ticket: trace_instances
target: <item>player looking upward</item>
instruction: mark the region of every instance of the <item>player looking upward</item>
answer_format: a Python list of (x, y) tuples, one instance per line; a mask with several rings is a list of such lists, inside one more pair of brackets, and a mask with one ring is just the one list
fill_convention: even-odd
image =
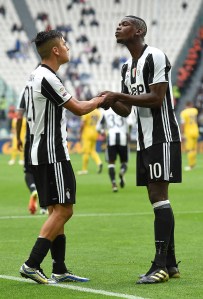
[(181, 152), (180, 133), (177, 121), (175, 116), (172, 92), (171, 73), (171, 65), (166, 55), (160, 50), (145, 44), (144, 38), (147, 32), (147, 27), (144, 20), (135, 16), (126, 16), (120, 21), (115, 34), (118, 43), (125, 45), (131, 54), (131, 58), (123, 65), (122, 72), (122, 93), (112, 92), (107, 91), (100, 94), (105, 95), (105, 103), (101, 106), (106, 109), (110, 107), (117, 113), (123, 116), (129, 115), (133, 105), (137, 107), (138, 128), (137, 175), (137, 186), (146, 186), (150, 202), (154, 211), (155, 218), (154, 223), (154, 235), (156, 251), (152, 265), (148, 271), (136, 282), (139, 284), (151, 284), (167, 281), (169, 277), (180, 277), (175, 255), (174, 232), (175, 220), (169, 197), (168, 191), (170, 183), (177, 183), (181, 182)]

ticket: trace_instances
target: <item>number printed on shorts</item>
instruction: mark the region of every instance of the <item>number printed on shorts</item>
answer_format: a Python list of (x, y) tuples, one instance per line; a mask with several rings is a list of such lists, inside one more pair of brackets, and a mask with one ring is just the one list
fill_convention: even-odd
[(150, 172), (150, 178), (152, 179), (156, 178), (160, 178), (162, 174), (162, 171), (160, 163), (157, 163), (153, 164), (149, 164)]

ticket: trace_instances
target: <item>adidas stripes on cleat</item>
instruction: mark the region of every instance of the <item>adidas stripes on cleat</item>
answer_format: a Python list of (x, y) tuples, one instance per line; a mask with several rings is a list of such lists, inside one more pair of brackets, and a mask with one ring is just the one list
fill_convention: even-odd
[(58, 283), (65, 282), (88, 282), (89, 280), (88, 278), (77, 276), (68, 271), (69, 272), (67, 272), (63, 274), (56, 274), (52, 273), (51, 278), (52, 279)]
[[(178, 268), (178, 264), (181, 262), (178, 262), (177, 265), (173, 266), (166, 266), (168, 272), (169, 278), (180, 278), (180, 272)], [(143, 274), (138, 276), (140, 277), (138, 278), (144, 278), (142, 277), (147, 276), (147, 274)]]
[(168, 272), (166, 268), (159, 268), (157, 269), (148, 275), (145, 276), (145, 275), (136, 282), (136, 284), (147, 284), (160, 283), (168, 281), (169, 277)]
[(39, 268), (40, 269), (32, 268), (28, 267), (25, 263), (21, 266), (20, 271), (21, 276), (27, 279), (29, 278), (29, 279), (33, 280), (38, 283), (41, 284), (56, 284), (56, 281), (48, 278), (47, 277), (43, 272), (43, 270)]

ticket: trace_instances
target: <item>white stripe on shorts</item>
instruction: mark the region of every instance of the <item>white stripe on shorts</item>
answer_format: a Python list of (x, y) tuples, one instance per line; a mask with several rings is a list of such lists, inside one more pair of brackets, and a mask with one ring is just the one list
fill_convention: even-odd
[(170, 143), (163, 143), (163, 155), (164, 171), (164, 180), (169, 181), (170, 175)]
[(65, 203), (64, 188), (64, 183), (63, 178), (62, 167), (61, 162), (56, 162), (58, 163), (54, 163), (55, 176), (56, 180), (57, 190), (58, 191), (59, 203)]

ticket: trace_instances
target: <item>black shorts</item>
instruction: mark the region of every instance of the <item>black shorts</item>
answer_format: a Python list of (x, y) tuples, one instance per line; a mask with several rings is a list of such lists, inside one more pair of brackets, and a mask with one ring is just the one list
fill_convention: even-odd
[(73, 171), (72, 166), (70, 161), (65, 160), (65, 161), (50, 164), (32, 165), (32, 173), (33, 173), (36, 186), (38, 192), (40, 207), (46, 207), (51, 205), (68, 203), (71, 204), (75, 204), (76, 186), (75, 176)]
[(182, 168), (181, 149), (181, 145), (179, 142), (173, 143), (163, 143), (154, 145), (146, 149), (137, 152), (137, 163), (136, 167), (137, 171), (137, 186), (147, 186), (149, 183), (156, 182), (166, 181), (170, 183), (178, 183), (182, 181)]
[(106, 153), (106, 161), (109, 162), (109, 161), (112, 162), (116, 161), (117, 155), (119, 156), (121, 164), (122, 163), (128, 162), (128, 146), (115, 145), (113, 146), (107, 146)]

